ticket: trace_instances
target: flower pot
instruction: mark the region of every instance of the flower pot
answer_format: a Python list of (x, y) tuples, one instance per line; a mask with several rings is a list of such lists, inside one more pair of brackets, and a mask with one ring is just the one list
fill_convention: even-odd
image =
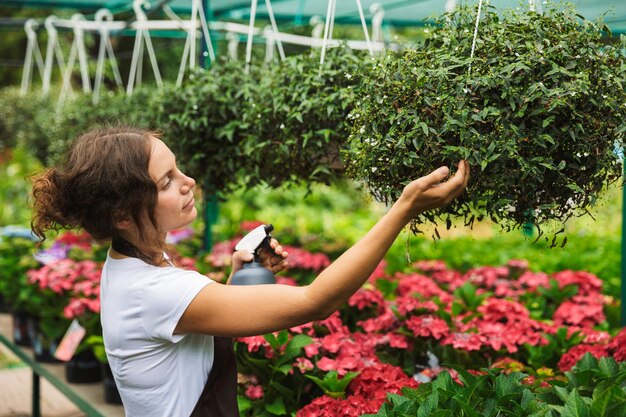
[(10, 312), (9, 305), (3, 294), (0, 294), (0, 313), (6, 313)]
[(61, 361), (55, 358), (54, 355), (60, 342), (60, 338), (54, 338), (44, 333), (39, 326), (38, 320), (34, 318), (30, 318), (28, 321), (28, 333), (30, 338), (35, 360), (39, 362), (48, 363), (60, 363)]
[(13, 339), (15, 344), (19, 346), (24, 346), (31, 347), (31, 341), (28, 330), (28, 324), (30, 317), (27, 312), (17, 310), (12, 313), (12, 319)]
[(65, 364), (65, 375), (67, 382), (80, 384), (83, 383), (89, 383), (100, 382), (102, 379), (102, 369), (101, 364), (95, 357), (91, 350), (87, 350), (75, 355), (72, 359)]
[(102, 377), (104, 393), (104, 399), (107, 404), (123, 404), (118, 390), (110, 367), (107, 362), (107, 364), (102, 364)]

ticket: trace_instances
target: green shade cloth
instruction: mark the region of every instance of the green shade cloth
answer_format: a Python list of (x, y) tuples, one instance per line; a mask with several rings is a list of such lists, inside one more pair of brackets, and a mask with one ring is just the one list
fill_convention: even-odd
[[(399, 26), (419, 26), (436, 15), (443, 13), (449, 0), (361, 0), (366, 18), (370, 19), (372, 14), (369, 10), (372, 4), (380, 4), (385, 10), (384, 23)], [(601, 16), (614, 33), (626, 33), (626, 0), (572, 0), (571, 2), (579, 13), (587, 19), (594, 20)], [(132, 0), (2, 0), (0, 4), (6, 6), (59, 8), (70, 8), (79, 10), (85, 13), (93, 12), (100, 8), (108, 8), (114, 12), (131, 10)], [(323, 0), (273, 0), (271, 5), (278, 20), (305, 23), (313, 16), (326, 16), (328, 1)], [(251, 0), (205, 0), (211, 9), (215, 19), (241, 19), (248, 20)], [(359, 23), (359, 17), (356, 0), (338, 0), (336, 8), (336, 21)], [(527, 0), (491, 0), (491, 4), (498, 8), (529, 8)], [(191, 0), (172, 0), (167, 2), (176, 13), (189, 13), (191, 8)], [(258, 0), (257, 18), (267, 17), (267, 9), (264, 0)], [(456, 3), (475, 4), (477, 0), (458, 1)], [(151, 5), (163, 4), (163, 0), (150, 0)], [(565, 3), (547, 1), (560, 7)]]

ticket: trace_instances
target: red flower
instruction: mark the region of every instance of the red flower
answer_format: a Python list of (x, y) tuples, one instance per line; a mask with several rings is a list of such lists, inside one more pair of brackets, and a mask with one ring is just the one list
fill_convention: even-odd
[(288, 252), (289, 255), (288, 260), (289, 264), (288, 268), (291, 269), (310, 270), (315, 272), (319, 272), (331, 264), (330, 260), (326, 254), (320, 253), (311, 253), (301, 248), (288, 246), (283, 246), (284, 250)]
[(397, 297), (395, 302), (397, 306), (399, 314), (406, 315), (417, 310), (425, 310), (431, 312), (435, 312), (439, 310), (439, 306), (432, 301), (422, 301), (412, 296), (409, 295), (405, 296), (401, 296)]
[(556, 324), (572, 325), (586, 327), (592, 327), (605, 321), (606, 319), (603, 309), (602, 299), (595, 297), (588, 297), (576, 296), (569, 300), (564, 301), (555, 311), (553, 319)]
[(424, 272), (434, 272), (443, 271), (447, 269), (445, 262), (441, 260), (421, 260), (412, 264), (415, 268)]
[(361, 288), (349, 298), (348, 305), (352, 307), (356, 307), (357, 310), (361, 311), (369, 307), (375, 307), (378, 311), (382, 311), (381, 307), (386, 303), (382, 294), (379, 290), (375, 288), (370, 287), (368, 288)]
[(527, 260), (519, 259), (511, 259), (507, 262), (507, 266), (511, 268), (522, 270), (526, 270), (529, 266), (529, 262)]
[(349, 391), (356, 395), (361, 395), (368, 398), (376, 398), (385, 401), (387, 393), (391, 393), (400, 394), (402, 387), (417, 387), (417, 382), (412, 378), (406, 375), (401, 368), (393, 365), (380, 363), (375, 363), (370, 366), (365, 368), (349, 385)]
[(294, 278), (285, 276), (277, 276), (276, 278), (276, 282), (277, 284), (293, 286), (298, 286), (297, 282)]
[(583, 271), (576, 271), (566, 270), (553, 274), (553, 278), (557, 280), (559, 283), (560, 288), (573, 284), (578, 286), (578, 295), (593, 295), (600, 294), (602, 286), (602, 282), (596, 275)]
[(479, 286), (486, 288), (492, 288), (498, 279), (505, 278), (509, 276), (509, 269), (506, 267), (496, 267), (484, 266), (486, 267), (475, 268), (468, 271), (465, 275), (465, 280)]
[(441, 341), (442, 344), (447, 345), (451, 345), (455, 348), (469, 351), (478, 350), (482, 347), (482, 339), (479, 334), (473, 333), (465, 333), (456, 332), (450, 333)]
[(453, 270), (439, 270), (441, 271), (436, 271), (431, 274), (432, 279), (438, 283), (447, 286), (448, 290), (453, 290), (461, 286), (465, 283), (465, 279), (461, 273), (457, 271)]
[(451, 302), (453, 298), (451, 294), (443, 290), (436, 284), (434, 280), (426, 276), (417, 273), (407, 274), (398, 273), (395, 278), (399, 280), (397, 291), (398, 296), (406, 296), (416, 294), (420, 296), (425, 300), (430, 300), (435, 297), (438, 297), (442, 302), (446, 303)]
[(483, 305), (479, 306), (477, 310), (482, 314), (485, 321), (499, 321), (505, 323), (511, 321), (518, 321), (529, 318), (530, 315), (528, 310), (521, 304), (517, 302), (490, 297), (486, 300)]
[(300, 372), (304, 374), (307, 371), (314, 369), (314, 366), (312, 362), (308, 359), (300, 357), (297, 357), (295, 361), (292, 366), (300, 370)]
[(446, 322), (442, 319), (438, 317), (430, 315), (425, 315), (423, 316), (413, 316), (406, 320), (406, 325), (409, 330), (411, 330), (416, 337), (433, 337), (436, 339), (441, 339), (441, 338), (449, 335), (449, 328)]
[(71, 231), (66, 231), (56, 238), (56, 242), (63, 244), (67, 246), (76, 246), (82, 249), (86, 250), (90, 250), (93, 243), (94, 243), (93, 239), (91, 235), (85, 231), (82, 231), (78, 233)]
[(269, 351), (270, 357), (272, 352), (271, 346), (263, 336), (251, 336), (249, 337), (241, 337), (236, 339), (237, 342), (244, 343), (247, 347), (248, 352), (255, 352), (259, 351), (261, 347), (265, 348), (266, 356)]
[(604, 356), (608, 356), (609, 346), (601, 344), (591, 345), (581, 344), (573, 347), (561, 357), (557, 366), (561, 371), (569, 371), (587, 352), (591, 353), (594, 357), (599, 358)]
[(263, 398), (264, 393), (263, 390), (262, 386), (258, 385), (250, 385), (246, 388), (245, 393), (246, 397), (247, 397), (252, 400), (257, 400)]
[(538, 272), (526, 271), (519, 277), (517, 281), (520, 286), (535, 290), (539, 287), (549, 287), (549, 276), (542, 272)]
[(626, 361), (626, 328), (623, 328), (613, 339), (608, 345), (607, 347), (612, 353), (613, 358), (617, 361)]
[(385, 310), (379, 316), (357, 322), (357, 323), (364, 331), (368, 333), (381, 332), (390, 330), (395, 327), (398, 321), (390, 307), (386, 304), (382, 308)]

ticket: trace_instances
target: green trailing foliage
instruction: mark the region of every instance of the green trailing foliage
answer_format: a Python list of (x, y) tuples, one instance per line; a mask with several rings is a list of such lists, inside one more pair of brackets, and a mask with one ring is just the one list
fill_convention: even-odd
[(329, 50), (323, 67), (318, 53), (291, 56), (280, 62), (251, 65), (248, 70), (242, 61), (219, 61), (207, 70), (199, 69), (191, 73), (181, 88), (174, 88), (163, 97), (164, 130), (170, 145), (182, 162), (187, 173), (202, 183), (223, 193), (233, 190), (242, 185), (249, 187), (259, 184), (278, 186), (285, 183), (329, 183), (344, 169), (338, 155), (345, 144), (350, 128), (347, 122), (347, 114), (352, 110), (351, 87), (358, 84), (360, 69), (365, 63), (362, 55), (344, 48)]
[(571, 10), (550, 10), (542, 14), (524, 11), (498, 11), (489, 7), (480, 19), (473, 59), (471, 55), (476, 8), (460, 8), (439, 18), (430, 38), (409, 50), (388, 53), (364, 78), (362, 93), (351, 116), (354, 123), (347, 154), (349, 175), (366, 182), (375, 197), (384, 202), (394, 201), (408, 182), (442, 165), (454, 168), (460, 159), (467, 159), (473, 168), (467, 192), (445, 209), (422, 214), (414, 219), (414, 230), (422, 223), (451, 224), (452, 216), (460, 216), (468, 226), (486, 216), (509, 230), (532, 224), (538, 227), (550, 221), (562, 223), (572, 216), (586, 214), (603, 188), (619, 179), (622, 169), (621, 160), (613, 150), (622, 146), (626, 129), (626, 60), (619, 46), (606, 42), (606, 28), (599, 22), (584, 21)]
[(166, 133), (164, 138), (179, 160), (186, 174), (196, 179), (199, 183), (223, 193), (235, 188), (238, 183), (238, 173), (241, 168), (244, 156), (241, 144), (244, 138), (243, 132), (249, 126), (244, 120), (244, 109), (248, 102), (253, 101), (254, 90), (258, 84), (259, 76), (258, 66), (253, 66), (246, 74), (244, 63), (237, 61), (222, 61), (214, 63), (210, 70), (197, 69), (189, 73), (181, 88), (172, 88), (163, 98), (163, 127)]
[(0, 153), (18, 146), (22, 146), (28, 149), (30, 153), (41, 161), (45, 161), (48, 154), (49, 141), (46, 132), (46, 128), (52, 120), (53, 110), (50, 105), (49, 100), (34, 93), (22, 96), (18, 88), (9, 87), (3, 89), (0, 93), (0, 128)]
[(324, 64), (320, 65), (319, 51), (287, 58), (283, 61), (265, 67), (254, 102), (254, 106), (246, 109), (245, 121), (249, 122), (250, 126), (244, 146), (245, 158), (244, 170), (247, 178), (258, 178), (264, 183), (275, 186), (285, 183), (307, 183), (314, 182), (328, 184), (343, 173), (343, 165), (339, 152), (344, 150), (350, 127), (347, 117), (353, 107), (352, 90), (360, 84), (360, 75), (370, 62), (364, 54), (342, 47), (330, 49), (325, 57)]

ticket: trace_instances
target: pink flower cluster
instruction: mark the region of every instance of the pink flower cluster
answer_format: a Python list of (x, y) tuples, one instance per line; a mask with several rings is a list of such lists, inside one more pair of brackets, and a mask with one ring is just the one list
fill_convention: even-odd
[[(390, 279), (398, 281), (397, 298), (392, 304), (399, 313), (405, 316), (404, 325), (417, 338), (433, 338), (443, 345), (450, 345), (457, 349), (475, 351), (486, 348), (498, 352), (504, 350), (513, 354), (524, 344), (534, 346), (546, 343), (545, 334), (554, 334), (559, 327), (570, 327), (577, 330), (588, 329), (605, 321), (603, 309), (605, 300), (601, 293), (601, 280), (592, 274), (580, 271), (562, 271), (551, 276), (522, 269), (529, 264), (515, 260), (510, 266), (473, 268), (464, 274), (446, 268), (442, 261), (417, 262), (416, 267), (430, 276), (417, 273), (399, 274)], [(522, 295), (535, 292), (541, 287), (549, 287), (550, 278), (556, 280), (560, 288), (575, 284), (579, 289), (575, 296), (558, 306), (551, 323), (532, 319), (528, 310), (520, 301)], [(469, 282), (477, 287), (476, 294), (491, 293), (475, 311), (469, 311), (453, 318), (448, 323), (438, 316), (440, 311), (446, 315), (451, 312), (451, 304), (454, 299), (451, 292)], [(435, 298), (439, 300), (439, 305), (432, 302)], [(519, 272), (516, 277), (512, 270)]]
[[(605, 321), (603, 307), (606, 301), (601, 292), (601, 280), (588, 272), (564, 271), (551, 275), (529, 271), (527, 261), (516, 260), (505, 266), (475, 268), (464, 273), (449, 269), (440, 261), (424, 261), (414, 264), (416, 271), (386, 275), (383, 263), (363, 287), (350, 298), (345, 306), (325, 320), (290, 329), (290, 335), (304, 333), (313, 340), (292, 363), (292, 374), (320, 376), (335, 370), (340, 377), (352, 372), (360, 373), (347, 387), (345, 399), (326, 395), (316, 398), (297, 413), (298, 417), (343, 415), (348, 416), (375, 413), (384, 401), (388, 392), (398, 392), (402, 386), (415, 386), (416, 382), (430, 380), (444, 369), (438, 363), (415, 367), (415, 376), (407, 375), (398, 367), (383, 363), (384, 355), (400, 358), (414, 358), (415, 353), (430, 345), (483, 355), (486, 362), (506, 358), (498, 363), (509, 368), (524, 364), (507, 356), (523, 354), (522, 345), (539, 346), (548, 343), (548, 337), (562, 327), (569, 329), (569, 333), (582, 332), (585, 341), (561, 358), (560, 369), (568, 369), (587, 351), (597, 356), (611, 355), (626, 361), (626, 329), (612, 340), (607, 332), (593, 329)], [(552, 307), (553, 317), (538, 317), (537, 311), (531, 313), (523, 302), (540, 295), (540, 288), (554, 291), (552, 280), (561, 288), (576, 284), (577, 294)], [(280, 357), (262, 337), (238, 339), (246, 344), (250, 354), (273, 360)], [(545, 377), (535, 381), (530, 379), (524, 383), (545, 383)], [(471, 283), (475, 291), (468, 295), (466, 283)], [(458, 382), (455, 370), (448, 370)], [(386, 297), (379, 288), (386, 288)]]
[(562, 356), (558, 364), (558, 368), (563, 371), (569, 371), (587, 352), (597, 358), (604, 357), (611, 357), (617, 361), (626, 361), (626, 328), (625, 328), (612, 338), (604, 338), (595, 343), (583, 343), (575, 346)]
[(400, 368), (392, 365), (376, 362), (364, 368), (358, 376), (349, 383), (345, 398), (333, 398), (327, 395), (315, 398), (312, 402), (298, 411), (296, 417), (332, 417), (336, 416), (355, 417), (360, 416), (365, 413), (376, 413), (382, 404), (386, 401), (387, 393), (400, 394), (403, 387), (415, 388), (418, 384), (414, 379), (406, 376)]
[(330, 260), (326, 254), (320, 253), (312, 253), (300, 248), (289, 246), (284, 246), (284, 249), (288, 252), (289, 256), (288, 260), (289, 264), (289, 269), (294, 269), (309, 270), (315, 272), (319, 272), (331, 264)]
[(61, 252), (63, 256), (56, 257), (43, 255), (42, 266), (36, 269), (32, 269), (27, 272), (29, 283), (37, 287), (41, 297), (54, 298), (54, 302), (43, 303), (46, 307), (60, 310), (59, 314), (69, 319), (79, 318), (87, 313), (100, 314), (100, 290), (101, 264), (91, 260), (83, 260), (79, 261), (66, 257), (70, 250), (76, 248), (81, 252), (85, 251), (89, 252), (92, 248), (94, 243), (90, 235), (84, 232), (76, 233), (70, 231), (62, 234), (55, 241), (52, 249)]

